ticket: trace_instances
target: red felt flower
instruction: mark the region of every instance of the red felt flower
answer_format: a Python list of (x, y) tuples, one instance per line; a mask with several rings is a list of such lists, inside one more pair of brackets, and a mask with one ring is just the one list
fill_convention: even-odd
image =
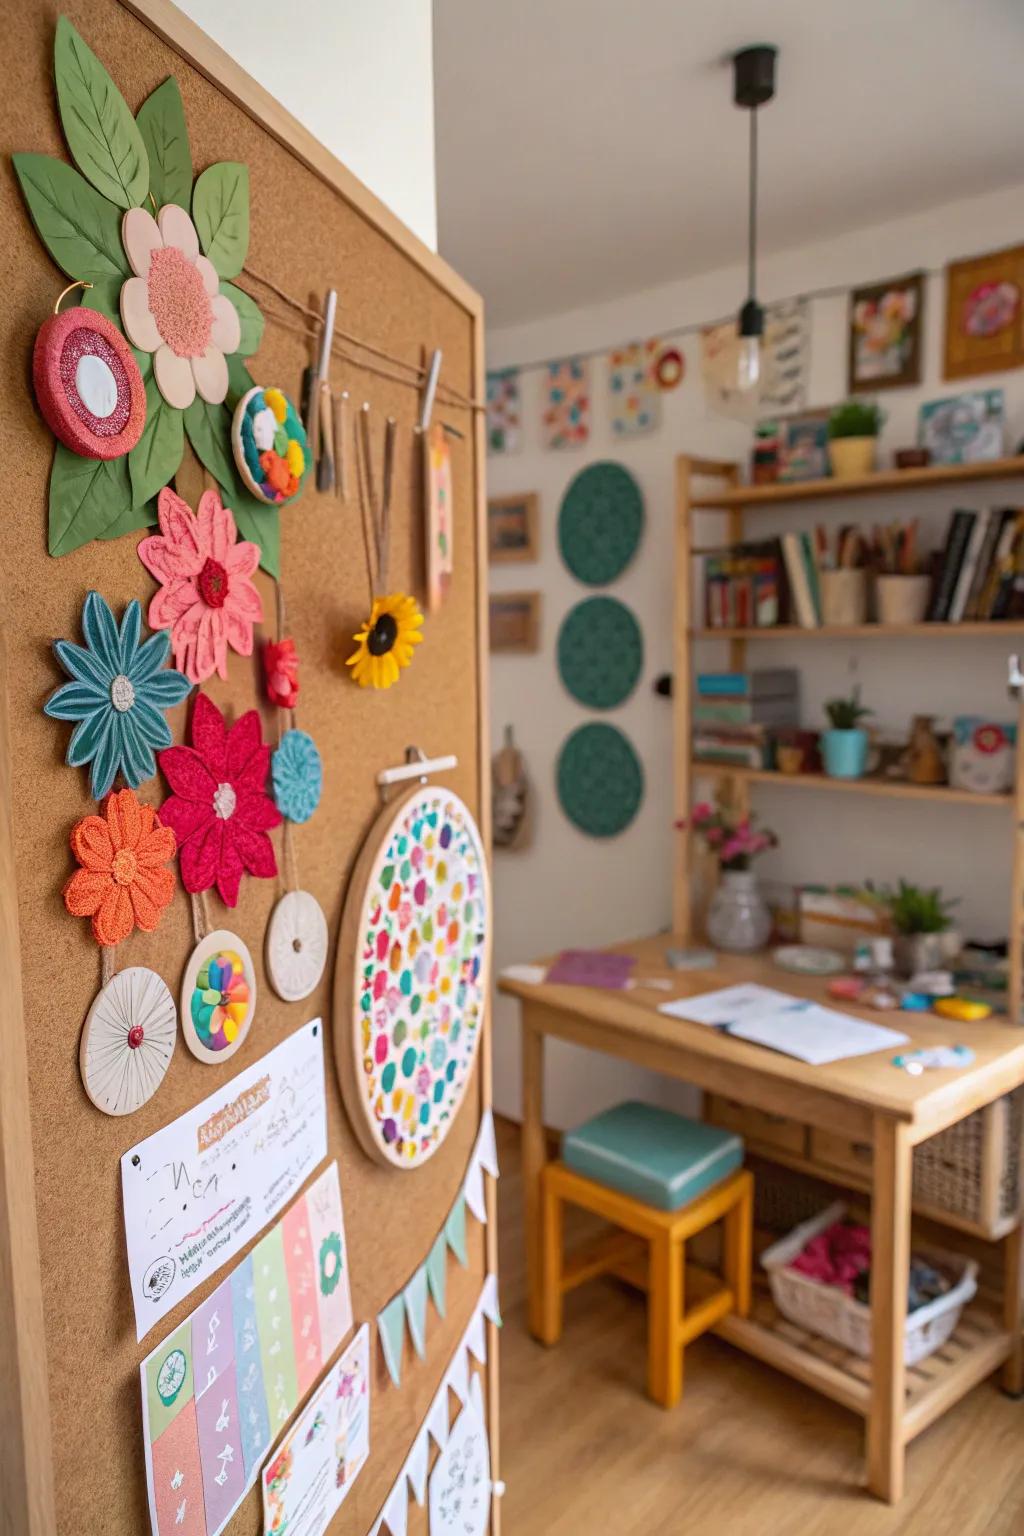
[(159, 753), (159, 765), (173, 792), (160, 809), (160, 820), (177, 834), (182, 880), (187, 891), (198, 894), (215, 886), (228, 907), (236, 906), (242, 872), (266, 879), (277, 876), (276, 856), (267, 832), (281, 823), (281, 815), (265, 791), (271, 748), (263, 743), (260, 717), (255, 710), (247, 712), (229, 730), (220, 711), (205, 694), (198, 693), (191, 723), (191, 747), (171, 747)]
[(267, 642), (263, 652), (263, 660), (267, 691), (270, 701), (283, 709), (294, 709), (299, 695), (298, 656), (294, 640), (289, 637), (276, 642)]

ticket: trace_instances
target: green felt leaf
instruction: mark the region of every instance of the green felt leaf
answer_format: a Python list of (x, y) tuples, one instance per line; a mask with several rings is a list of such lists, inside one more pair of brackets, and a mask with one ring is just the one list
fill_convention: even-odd
[(197, 395), (192, 403), (184, 412), (184, 425), (190, 442), (199, 460), (222, 487), (230, 487), (234, 484), (235, 469), (230, 440), (231, 414), (225, 404), (211, 405)]
[(139, 110), (136, 121), (148, 155), (150, 178), (149, 188), (159, 208), (166, 203), (175, 203), (187, 210), (190, 205), (193, 177), (193, 168), (186, 121), (179, 85), (172, 75), (148, 97)]
[(54, 260), (72, 278), (97, 282), (131, 275), (120, 238), (120, 217), (116, 207), (96, 192), (74, 168), (62, 161), (40, 154), (16, 154), (12, 158), (32, 219), (40, 236)]
[(229, 407), (233, 412), (240, 398), (250, 389), (254, 387), (255, 381), (240, 353), (229, 355), (226, 360), (228, 368), (229, 382), (227, 401)]
[(249, 238), (249, 174), (247, 166), (236, 162), (221, 162), (211, 166), (199, 176), (193, 191), (193, 218), (204, 253), (210, 260), (221, 278), (230, 279), (240, 274), (247, 253)]
[(61, 556), (102, 535), (131, 508), (131, 494), (127, 456), (107, 461), (83, 458), (58, 443), (50, 476), (48, 549), (52, 556)]
[(158, 522), (157, 501), (155, 498), (138, 507), (127, 507), (121, 516), (98, 536), (101, 541), (110, 541), (144, 529), (156, 526)]
[(184, 446), (184, 429), (181, 411), (167, 404), (152, 377), (146, 385), (147, 416), (141, 439), (128, 455), (133, 507), (141, 506), (166, 486), (176, 473), (180, 465)]
[(109, 74), (66, 17), (62, 15), (57, 20), (54, 57), (56, 87), (62, 125), (73, 158), (87, 179), (102, 195), (123, 210), (144, 203), (149, 186), (149, 164), (145, 144), (131, 112)]
[(229, 282), (222, 282), (220, 286), (221, 293), (228, 297), (238, 313), (241, 326), (241, 337), (237, 353), (244, 358), (250, 358), (258, 349), (264, 328), (264, 317), (253, 299), (245, 292)]
[(280, 516), (277, 508), (264, 505), (243, 491), (239, 493), (224, 493), (225, 503), (231, 506), (240, 538), (258, 544), (261, 550), (260, 566), (276, 580), (280, 578)]

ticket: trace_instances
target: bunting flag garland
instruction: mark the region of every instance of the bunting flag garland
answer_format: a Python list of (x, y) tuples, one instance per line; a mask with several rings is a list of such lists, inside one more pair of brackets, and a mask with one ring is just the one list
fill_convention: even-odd
[(468, 1262), (466, 1235), (466, 1207), (481, 1224), (487, 1224), (487, 1209), (484, 1172), (497, 1179), (499, 1173), (493, 1119), (490, 1109), (485, 1109), (462, 1186), (442, 1227), (426, 1256), (407, 1283), (378, 1314), (377, 1323), (382, 1352), (391, 1379), (396, 1387), (400, 1385), (402, 1357), (406, 1328), (416, 1354), (422, 1359), (426, 1356), (427, 1297), (432, 1298), (439, 1316), (445, 1317), (447, 1252), (449, 1248), (464, 1268)]
[[(422, 1508), (425, 1500), (431, 1440), (443, 1455), (462, 1418), (461, 1413), (453, 1428), (449, 1428), (448, 1391), (454, 1392), (465, 1412), (467, 1408), (482, 1417), (478, 1377), (471, 1367), (471, 1359), (482, 1367), (487, 1363), (487, 1321), (501, 1327), (496, 1275), (487, 1276), (472, 1316), (395, 1482), (369, 1535), (408, 1536), (409, 1493)], [(492, 1484), (492, 1493), (500, 1492), (500, 1485)]]
[(612, 432), (617, 437), (637, 436), (654, 430), (661, 425), (660, 385), (655, 372), (663, 345), (656, 337), (642, 343), (635, 343), (623, 348), (612, 350), (608, 355), (608, 383), (610, 398)]
[(519, 369), (511, 368), (487, 373), (486, 384), (487, 448), (490, 454), (505, 454), (518, 452), (522, 445)]
[(551, 450), (582, 446), (588, 440), (590, 429), (590, 405), (588, 364), (578, 358), (569, 358), (548, 364), (545, 386), (543, 419), (545, 446)]

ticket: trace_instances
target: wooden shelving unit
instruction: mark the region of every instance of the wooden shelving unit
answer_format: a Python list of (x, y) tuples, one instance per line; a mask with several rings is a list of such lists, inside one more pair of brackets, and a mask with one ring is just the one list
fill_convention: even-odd
[[(1024, 478), (1024, 455), (982, 464), (932, 466), (924, 469), (882, 472), (857, 479), (743, 486), (737, 463), (680, 455), (676, 464), (676, 601), (674, 655), (674, 769), (676, 822), (686, 824), (691, 809), (693, 780), (697, 775), (715, 779), (733, 804), (746, 807), (752, 787), (767, 784), (793, 790), (804, 789), (1009, 811), (1013, 814), (1012, 859), (1007, 925), (1010, 938), (1009, 1019), (1021, 1020), (1024, 911), (1024, 694), (1018, 704), (1018, 750), (1013, 794), (984, 796), (943, 786), (931, 787), (875, 778), (847, 781), (816, 774), (796, 775), (694, 761), (691, 755), (692, 722), (693, 644), (696, 639), (724, 640), (728, 645), (730, 671), (746, 667), (748, 643), (761, 640), (924, 639), (946, 645), (957, 639), (1000, 639), (1011, 648), (1024, 636), (1024, 622), (850, 626), (708, 629), (695, 624), (691, 611), (693, 542), (692, 519), (696, 511), (722, 512), (727, 521), (723, 543), (742, 543), (747, 513), (810, 501), (844, 500), (884, 492), (910, 492), (978, 482)], [(685, 824), (679, 828), (672, 925), (677, 933), (693, 937), (692, 838)], [(713, 489), (696, 488), (695, 481), (716, 483)]]

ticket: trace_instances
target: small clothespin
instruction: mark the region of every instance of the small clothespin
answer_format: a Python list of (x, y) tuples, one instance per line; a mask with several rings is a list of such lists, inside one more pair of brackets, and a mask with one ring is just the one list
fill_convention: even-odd
[(442, 349), (434, 349), (425, 384), (420, 417), (417, 428), (419, 432), (425, 434), (429, 429), (442, 361)]
[(337, 301), (337, 292), (331, 288), (326, 296), (317, 379), (317, 399), (316, 410), (319, 420), (319, 451), (317, 455), (317, 490), (323, 492), (331, 491), (334, 483), (334, 440), (329, 378), (331, 350), (333, 342)]

